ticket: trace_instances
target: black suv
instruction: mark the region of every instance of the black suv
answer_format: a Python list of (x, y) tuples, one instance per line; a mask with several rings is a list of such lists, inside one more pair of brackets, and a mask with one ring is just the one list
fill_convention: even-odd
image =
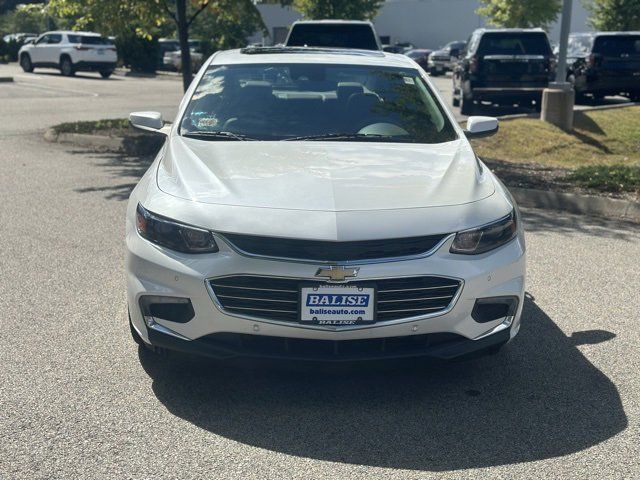
[(633, 101), (640, 101), (640, 32), (598, 32), (594, 33), (572, 34), (569, 39), (568, 58), (568, 81), (574, 85), (576, 96), (579, 101), (587, 95), (591, 95), (596, 101), (607, 95), (623, 95), (628, 97)]
[(454, 68), (453, 79), (453, 106), (460, 106), (462, 115), (472, 115), (475, 108), (473, 102), (486, 101), (508, 105), (536, 102), (536, 108), (540, 108), (542, 92), (553, 79), (555, 72), (555, 61), (546, 32), (541, 29), (479, 29), (473, 33), (463, 53)]

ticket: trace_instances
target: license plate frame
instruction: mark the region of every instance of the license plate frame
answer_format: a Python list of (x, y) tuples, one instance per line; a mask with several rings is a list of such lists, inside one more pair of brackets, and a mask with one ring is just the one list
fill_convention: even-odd
[[(309, 325), (332, 326), (334, 327), (372, 324), (376, 322), (377, 314), (377, 289), (375, 284), (341, 284), (319, 283), (304, 283), (299, 285), (299, 296), (298, 319), (301, 324)], [(328, 318), (329, 315), (333, 317), (333, 314), (312, 314), (308, 313), (311, 306), (307, 306), (307, 298), (308, 294), (316, 294), (322, 296), (330, 295), (353, 296), (368, 295), (368, 305), (362, 308), (367, 312), (359, 318), (355, 316), (339, 318)], [(348, 305), (344, 306), (340, 305), (318, 305), (318, 308), (333, 309), (357, 309), (357, 305), (352, 306)]]

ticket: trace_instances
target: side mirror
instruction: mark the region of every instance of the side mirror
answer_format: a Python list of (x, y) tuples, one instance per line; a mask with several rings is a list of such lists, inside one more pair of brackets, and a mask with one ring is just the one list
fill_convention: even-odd
[(499, 126), (498, 120), (494, 117), (476, 116), (468, 117), (466, 128), (464, 132), (467, 138), (471, 139), (488, 137), (493, 135), (498, 132)]
[(163, 128), (164, 124), (161, 113), (152, 111), (144, 111), (142, 112), (134, 112), (129, 115), (129, 120), (132, 126), (143, 130), (156, 132), (159, 133), (164, 133)]

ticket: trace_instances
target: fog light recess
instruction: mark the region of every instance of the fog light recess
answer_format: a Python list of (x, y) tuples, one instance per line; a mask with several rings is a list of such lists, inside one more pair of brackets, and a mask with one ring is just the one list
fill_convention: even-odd
[(494, 321), (506, 317), (511, 317), (515, 315), (518, 305), (518, 297), (514, 296), (503, 296), (499, 297), (481, 298), (477, 299), (472, 312), (472, 318), (479, 323), (485, 323)]
[(139, 302), (142, 313), (148, 326), (152, 326), (156, 319), (165, 320), (178, 323), (188, 323), (195, 315), (195, 314), (190, 298), (145, 295), (140, 297)]

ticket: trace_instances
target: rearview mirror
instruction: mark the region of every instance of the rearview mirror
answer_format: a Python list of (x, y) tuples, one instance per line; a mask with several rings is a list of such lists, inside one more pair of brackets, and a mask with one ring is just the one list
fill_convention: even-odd
[(144, 111), (142, 112), (134, 112), (129, 115), (129, 121), (133, 127), (148, 131), (163, 133), (162, 130), (164, 124), (161, 113), (152, 111)]
[(494, 117), (476, 116), (468, 117), (466, 128), (464, 131), (466, 137), (470, 139), (475, 138), (482, 138), (491, 136), (498, 132), (499, 126), (498, 120)]

